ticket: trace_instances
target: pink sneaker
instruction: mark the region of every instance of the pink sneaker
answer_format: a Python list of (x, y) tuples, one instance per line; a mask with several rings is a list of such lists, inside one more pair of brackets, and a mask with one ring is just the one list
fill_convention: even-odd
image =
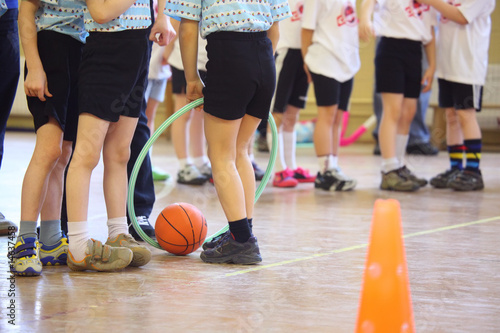
[(300, 183), (311, 183), (315, 182), (316, 176), (310, 175), (309, 170), (298, 167), (297, 169), (293, 170), (293, 178), (294, 178)]
[(276, 172), (273, 180), (273, 186), (276, 187), (288, 187), (286, 188), (296, 187), (298, 183), (297, 179), (294, 178), (294, 172), (290, 169), (286, 169), (280, 172)]

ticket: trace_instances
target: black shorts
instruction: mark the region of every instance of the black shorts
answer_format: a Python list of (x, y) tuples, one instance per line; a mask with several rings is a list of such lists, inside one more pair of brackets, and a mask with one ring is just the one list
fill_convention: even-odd
[[(58, 123), (64, 133), (64, 140), (70, 141), (74, 141), (76, 137), (78, 114), (78, 95), (77, 84), (78, 70), (82, 54), (83, 43), (68, 35), (52, 31), (40, 31), (37, 35), (38, 52), (47, 78), (48, 89), (53, 97), (47, 97), (45, 102), (41, 101), (38, 97), (27, 97), (27, 102), (29, 110), (33, 117), (35, 132), (42, 126), (49, 122), (49, 117), (53, 117)], [(25, 79), (28, 72), (26, 64), (25, 66)]]
[[(185, 94), (186, 92), (186, 82), (185, 75), (184, 71), (175, 67), (174, 68), (171, 64), (172, 80), (172, 90), (173, 94)], [(206, 78), (206, 71), (201, 71), (200, 69), (199, 73), (201, 80), (204, 82)]]
[(318, 106), (329, 106), (338, 105), (338, 110), (348, 111), (350, 98), (353, 86), (353, 78), (342, 83), (332, 78), (310, 72), (313, 80), (317, 107)]
[(422, 43), (417, 41), (384, 37), (382, 37), (377, 46), (375, 60), (375, 67), (376, 93), (393, 93), (402, 94), (407, 98), (418, 98), (421, 90), (422, 66)]
[(457, 110), (464, 110), (474, 108), (477, 112), (481, 112), (482, 104), (483, 86), (477, 85), (472, 85), (454, 82), (438, 78), (439, 92), (439, 106), (442, 108), (453, 108)]
[(240, 32), (217, 32), (207, 35), (207, 48), (208, 61), (206, 66), (207, 70), (204, 92), (204, 111), (216, 117), (227, 120), (240, 119), (246, 114), (262, 119), (268, 118), (271, 101), (275, 90), (276, 75), (272, 44), (266, 32), (256, 32), (252, 33)]
[(142, 29), (138, 30), (129, 30), (117, 32), (91, 32), (87, 38), (83, 53), (79, 76), (79, 112), (92, 114), (101, 119), (112, 122), (118, 121), (120, 116), (138, 118), (142, 109), (145, 108), (146, 102), (144, 98), (145, 89), (147, 85), (149, 62), (152, 44), (149, 40), (149, 29)]
[(277, 54), (276, 61), (276, 67), (277, 85), (274, 100), (273, 112), (282, 113), (286, 110), (287, 105), (291, 105), (298, 108), (303, 109), (305, 106), (307, 98), (307, 93), (309, 85), (307, 80), (307, 76), (304, 70), (304, 63), (300, 49), (288, 49), (283, 52)]

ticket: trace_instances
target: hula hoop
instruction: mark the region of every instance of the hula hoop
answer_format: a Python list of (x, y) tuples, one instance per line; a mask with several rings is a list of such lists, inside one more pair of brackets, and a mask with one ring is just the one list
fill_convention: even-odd
[[(194, 108), (203, 104), (203, 97), (186, 105), (173, 114), (153, 133), (144, 146), (139, 155), (135, 163), (130, 177), (127, 196), (127, 205), (129, 217), (133, 227), (141, 238), (150, 245), (159, 249), (162, 249), (158, 242), (150, 238), (142, 229), (139, 225), (135, 214), (134, 201), (133, 203), (135, 186), (138, 174), (141, 166), (152, 145), (167, 128), (178, 118)], [(266, 169), (265, 174), (256, 191), (255, 198), (255, 203), (262, 193), (272, 173), (277, 155), (277, 129), (271, 113), (269, 116), (269, 123), (271, 127), (272, 137), (272, 148), (270, 154), (270, 160)], [(206, 242), (228, 230), (228, 226), (226, 226), (205, 240)]]

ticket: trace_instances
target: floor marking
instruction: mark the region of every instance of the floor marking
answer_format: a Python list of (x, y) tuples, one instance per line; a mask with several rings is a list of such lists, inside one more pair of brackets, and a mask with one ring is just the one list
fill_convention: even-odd
[[(325, 256), (332, 254), (341, 253), (363, 248), (368, 246), (368, 244), (360, 244), (362, 245), (357, 245), (334, 250), (322, 253), (319, 253), (304, 257), (288, 260), (266, 265), (258, 266), (253, 268), (242, 270), (235, 272), (225, 274), (225, 277), (229, 277), (261, 270), (265, 269), (299, 262)], [(447, 226), (403, 235), (403, 238), (409, 238), (424, 235), (435, 233), (442, 231), (446, 231), (469, 226), (500, 220), (500, 216), (498, 216), (489, 218)]]

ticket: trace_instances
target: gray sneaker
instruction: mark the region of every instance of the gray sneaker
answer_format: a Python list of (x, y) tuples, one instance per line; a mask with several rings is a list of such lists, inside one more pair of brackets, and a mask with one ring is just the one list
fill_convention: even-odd
[(417, 177), (417, 176), (410, 171), (406, 166), (402, 166), (400, 170), (401, 173), (406, 176), (406, 178), (416, 183), (421, 187), (427, 186), (428, 182), (426, 179)]
[(461, 170), (454, 168), (452, 169), (447, 170), (444, 172), (439, 174), (432, 178), (431, 177), (430, 183), (433, 187), (438, 188), (449, 188), (449, 182), (455, 178), (460, 172)]
[(94, 270), (97, 271), (111, 271), (123, 269), (129, 265), (133, 258), (133, 253), (130, 249), (122, 247), (113, 247), (103, 244), (99, 240), (90, 239), (87, 243), (87, 248), (85, 252), (85, 257), (80, 261), (76, 261), (70, 251), (68, 253), (67, 264), (70, 269), (74, 271)]
[(230, 231), (228, 230), (224, 233), (222, 233), (216, 236), (209, 241), (203, 243), (202, 248), (204, 250), (212, 249), (216, 247), (223, 239), (225, 237), (228, 235), (230, 235)]
[(178, 172), (177, 177), (177, 182), (181, 184), (192, 185), (202, 185), (207, 181), (207, 177), (202, 174), (195, 165), (188, 164)]
[(387, 173), (382, 173), (382, 181), (379, 189), (386, 190), (398, 191), (407, 192), (417, 191), (420, 187), (417, 183), (407, 178), (405, 174), (401, 172), (401, 169), (397, 169), (391, 171)]
[(200, 258), (207, 263), (223, 263), (244, 264), (246, 265), (258, 263), (262, 261), (256, 237), (250, 237), (248, 241), (244, 243), (240, 243), (236, 241), (229, 235), (221, 239), (221, 241), (212, 249), (207, 249), (201, 253)]
[(315, 188), (319, 188), (328, 191), (349, 191), (353, 189), (357, 185), (357, 181), (345, 175), (340, 168), (335, 168), (326, 171), (323, 173), (318, 172), (315, 181)]
[(448, 183), (448, 186), (453, 189), (459, 191), (470, 191), (481, 190), (484, 188), (484, 184), (481, 172), (476, 172), (468, 170), (462, 170), (457, 176)]

